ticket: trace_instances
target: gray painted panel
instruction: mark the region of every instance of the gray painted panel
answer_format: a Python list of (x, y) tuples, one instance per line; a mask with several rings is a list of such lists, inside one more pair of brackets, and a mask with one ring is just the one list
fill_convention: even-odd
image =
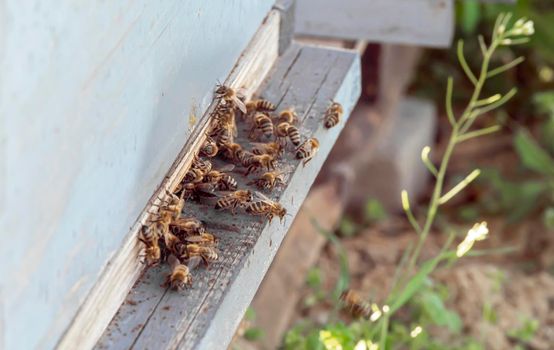
[(38, 0), (26, 2), (8, 0), (0, 5), (0, 113), (2, 125), (2, 166), (0, 170), (3, 188), (0, 238), (11, 243), (0, 247), (1, 301), (2, 346), (8, 349), (52, 348), (97, 279), (102, 268), (117, 249), (146, 202), (163, 178), (202, 112), (211, 100), (211, 90), (218, 79), (223, 80), (271, 7), (273, 0), (237, 0), (214, 3), (200, 0), (182, 1), (95, 2), (87, 3), (66, 0), (50, 4)]
[(454, 21), (453, 14), (453, 0), (301, 0), (297, 0), (295, 17), (296, 23), (295, 29), (297, 34), (344, 39), (359, 40), (441, 47), (449, 46), (452, 39)]

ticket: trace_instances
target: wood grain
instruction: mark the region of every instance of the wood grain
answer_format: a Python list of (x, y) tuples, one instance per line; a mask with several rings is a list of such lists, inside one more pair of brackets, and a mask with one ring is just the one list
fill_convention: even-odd
[[(224, 212), (216, 212), (207, 204), (189, 203), (185, 209), (185, 214), (197, 216), (206, 222), (209, 230), (214, 232), (220, 239), (221, 258), (219, 262), (205, 269), (201, 268), (194, 271), (195, 282), (193, 288), (182, 293), (171, 292), (159, 287), (168, 270), (149, 270), (135, 285), (127, 297), (132, 302), (124, 303), (97, 345), (97, 349), (125, 348), (146, 349), (169, 349), (184, 348), (221, 349), (226, 347), (270, 264), (285, 234), (347, 118), (360, 95), (360, 74), (359, 57), (355, 52), (298, 45), (293, 45), (277, 62), (257, 94), (278, 103), (280, 108), (294, 106), (302, 119), (301, 130), (304, 135), (314, 135), (322, 142), (319, 154), (304, 168), (290, 155), (278, 166), (289, 173), (285, 188), (274, 192), (272, 196), (287, 208), (289, 215), (281, 224), (277, 218), (270, 224), (244, 214), (233, 216)], [(345, 117), (338, 127), (328, 130), (323, 128), (321, 118), (331, 99), (340, 102), (345, 109)], [(237, 175), (240, 186), (245, 187), (248, 179)]]

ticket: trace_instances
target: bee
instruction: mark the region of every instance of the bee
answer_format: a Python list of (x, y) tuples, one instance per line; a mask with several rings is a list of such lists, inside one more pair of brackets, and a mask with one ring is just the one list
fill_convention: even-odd
[(235, 214), (235, 209), (239, 206), (243, 206), (252, 200), (252, 193), (248, 190), (237, 190), (226, 195), (222, 197), (217, 201), (215, 205), (215, 209), (230, 209), (233, 214)]
[(297, 127), (286, 122), (281, 122), (276, 126), (275, 131), (276, 136), (280, 140), (285, 140), (284, 143), (286, 143), (286, 138), (288, 137), (294, 146), (299, 146), (301, 142), (301, 138), (300, 133)]
[(258, 111), (262, 111), (266, 112), (275, 111), (276, 107), (276, 105), (269, 101), (264, 99), (255, 99), (257, 100), (252, 100), (246, 103), (247, 114), (249, 114)]
[(221, 147), (222, 152), (221, 152), (224, 157), (225, 158), (234, 161), (238, 161), (238, 159), (237, 155), (244, 152), (241, 145), (237, 143), (226, 143), (228, 144), (223, 144)]
[(243, 160), (242, 165), (247, 167), (247, 171), (244, 176), (246, 176), (252, 172), (264, 167), (266, 167), (268, 171), (275, 169), (275, 160), (273, 156), (267, 154), (257, 155), (252, 154)]
[(206, 183), (211, 183), (215, 185), (219, 190), (235, 190), (237, 187), (237, 183), (235, 179), (231, 176), (225, 173), (226, 171), (230, 171), (234, 169), (234, 165), (229, 164), (225, 166), (220, 170), (213, 170), (205, 175), (203, 181)]
[(358, 293), (350, 289), (345, 291), (341, 294), (340, 298), (344, 303), (349, 312), (355, 317), (358, 318), (360, 317), (369, 318), (371, 314), (371, 308), (370, 304), (361, 297)]
[(261, 130), (263, 135), (267, 137), (271, 137), (274, 133), (274, 126), (272, 121), (270, 117), (263, 113), (257, 113), (253, 119), (253, 125), (250, 132), (249, 138), (254, 138), (256, 130)]
[(200, 245), (209, 246), (213, 246), (216, 244), (217, 240), (213, 234), (206, 232), (197, 235), (193, 235), (185, 237), (185, 241), (189, 243), (194, 243)]
[(238, 108), (241, 112), (245, 114), (247, 113), (247, 109), (243, 101), (239, 97), (236, 91), (233, 89), (224, 85), (218, 84), (214, 92), (216, 97), (220, 99), (225, 104), (229, 103), (234, 107)]
[(171, 254), (168, 259), (169, 264), (172, 272), (168, 276), (164, 285), (176, 290), (180, 291), (192, 285), (192, 277), (189, 268), (185, 265), (181, 264), (178, 258)]
[(179, 245), (183, 244), (179, 238), (174, 234), (168, 231), (169, 232), (164, 233), (164, 242), (166, 247), (171, 251), (179, 251)]
[(205, 246), (193, 243), (191, 243), (186, 245), (186, 255), (187, 261), (198, 257), (202, 259), (206, 265), (217, 261), (219, 257), (218, 251), (213, 247), (209, 246)]
[(303, 165), (305, 166), (315, 155), (319, 149), (319, 141), (315, 138), (310, 138), (302, 143), (296, 150), (296, 158), (299, 159), (303, 159)]
[(212, 169), (213, 165), (212, 164), (209, 160), (196, 157), (193, 160), (192, 166), (190, 167), (200, 169), (202, 172), (204, 174), (208, 172)]
[(211, 158), (216, 156), (219, 150), (219, 149), (216, 143), (212, 138), (208, 136), (206, 140), (200, 150), (200, 154), (207, 157)]
[(186, 218), (179, 218), (175, 220), (170, 224), (173, 232), (177, 234), (183, 233), (186, 235), (195, 235), (204, 233), (205, 229), (204, 225), (201, 221), (196, 218), (192, 217)]
[(259, 189), (266, 190), (273, 190), (276, 186), (280, 185), (284, 185), (284, 181), (283, 174), (274, 171), (270, 171), (265, 173), (257, 179), (248, 183), (248, 185), (252, 185), (252, 184), (256, 185)]
[(298, 117), (296, 113), (293, 108), (287, 108), (279, 113), (278, 122), (280, 123), (285, 122), (292, 125), (296, 123), (298, 119)]
[(161, 250), (158, 242), (159, 238), (159, 232), (154, 225), (142, 226), (141, 230), (139, 233), (139, 240), (145, 245), (144, 252), (142, 256), (146, 264), (150, 266), (155, 265), (160, 262), (161, 256)]
[(271, 222), (274, 216), (278, 216), (280, 219), (282, 221), (287, 212), (285, 208), (279, 203), (273, 201), (266, 196), (259, 192), (256, 192), (256, 195), (261, 199), (258, 201), (252, 202), (247, 205), (245, 209), (246, 212), (252, 215), (263, 215)]
[(253, 154), (258, 155), (267, 154), (275, 157), (280, 155), (283, 151), (283, 145), (277, 142), (270, 142), (268, 143), (252, 143), (253, 146), (252, 151)]
[(326, 110), (324, 117), (324, 126), (327, 128), (331, 128), (335, 126), (339, 123), (341, 118), (343, 114), (343, 110), (342, 105), (336, 102), (332, 102), (331, 106)]

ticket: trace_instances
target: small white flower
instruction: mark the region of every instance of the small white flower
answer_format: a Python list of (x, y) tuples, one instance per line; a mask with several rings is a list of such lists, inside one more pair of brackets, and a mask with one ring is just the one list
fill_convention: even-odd
[(504, 26), (503, 24), (499, 26), (497, 32), (499, 33), (497, 34), (502, 34), (504, 33), (506, 29), (505, 24)]
[(523, 33), (523, 29), (521, 28), (515, 28), (510, 32), (514, 35), (519, 36), (517, 35), (522, 35)]
[(534, 28), (534, 22), (530, 20), (531, 21), (527, 21), (523, 26), (522, 30), (523, 34), (528, 36), (533, 35), (535, 31)]
[(472, 240), (475, 241), (479, 241), (484, 240), (487, 236), (489, 232), (487, 225), (487, 222), (483, 222), (479, 223), (476, 223), (468, 232), (467, 237)]
[(413, 338), (417, 337), (422, 331), (422, 327), (421, 326), (417, 326), (410, 332), (410, 336)]
[(512, 40), (510, 39), (503, 39), (500, 43), (503, 45), (510, 45), (512, 42)]
[(462, 242), (458, 246), (456, 252), (456, 256), (459, 258), (466, 254), (472, 247), (475, 241), (479, 241), (484, 240), (487, 236), (489, 232), (486, 221), (481, 223), (476, 223), (468, 232), (466, 236)]
[(525, 23), (525, 18), (521, 18), (517, 20), (514, 25), (514, 28), (518, 28), (523, 26)]

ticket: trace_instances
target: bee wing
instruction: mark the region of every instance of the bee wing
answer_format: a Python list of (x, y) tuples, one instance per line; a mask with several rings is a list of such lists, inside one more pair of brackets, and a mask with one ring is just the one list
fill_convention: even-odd
[(204, 239), (199, 235), (192, 235), (184, 238), (185, 241), (192, 243), (199, 243), (203, 242)]
[(233, 98), (233, 102), (238, 108), (242, 113), (246, 114), (247, 112), (246, 106), (245, 106), (244, 102), (240, 100), (237, 96), (234, 96)]
[(262, 193), (258, 191), (254, 191), (255, 195), (260, 199), (261, 199), (265, 201), (273, 202), (272, 200), (267, 197), (267, 196)]
[(196, 256), (189, 258), (187, 262), (187, 266), (189, 269), (191, 271), (197, 267), (202, 261), (202, 258), (199, 256)]
[(233, 164), (227, 164), (225, 165), (218, 170), (221, 172), (229, 172), (235, 169), (235, 165)]

